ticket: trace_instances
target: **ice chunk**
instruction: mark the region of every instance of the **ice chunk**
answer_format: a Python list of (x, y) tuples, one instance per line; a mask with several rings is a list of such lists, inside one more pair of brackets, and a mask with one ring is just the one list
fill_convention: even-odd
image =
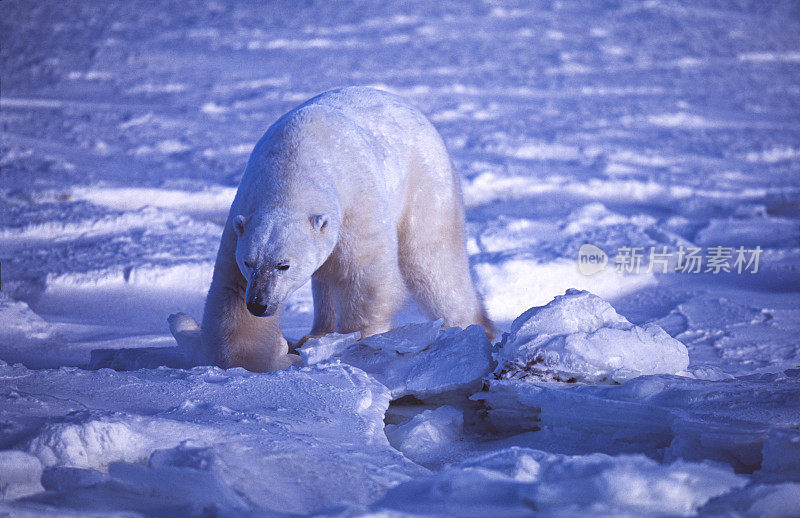
[(7, 340), (12, 337), (16, 340), (25, 339), (44, 339), (49, 337), (52, 331), (50, 325), (38, 315), (32, 311), (26, 303), (20, 301), (16, 301), (4, 294), (0, 293), (0, 327), (0, 337)]
[(700, 510), (700, 515), (705, 516), (784, 517), (796, 517), (800, 508), (800, 483), (792, 482), (775, 484), (758, 484), (749, 486), (740, 490), (736, 490), (712, 500)]
[(800, 480), (800, 433), (796, 430), (789, 431), (783, 430), (773, 430), (770, 434), (768, 439), (764, 445), (762, 453), (763, 457), (762, 468), (764, 472), (791, 474), (798, 480)]
[(363, 344), (380, 351), (389, 352), (395, 352), (401, 354), (414, 353), (422, 351), (436, 341), (439, 336), (445, 319), (439, 319), (435, 321), (409, 324), (381, 334), (371, 336), (364, 339)]
[(43, 469), (41, 464), (37, 458), (24, 452), (16, 450), (0, 451), (0, 501), (12, 500), (40, 492), (44, 490), (40, 482)]
[[(209, 470), (166, 466), (159, 469), (124, 463), (115, 463), (110, 466), (109, 475), (117, 485), (122, 484), (130, 488), (135, 488), (135, 493), (159, 501), (169, 501), (172, 506), (180, 505), (185, 509), (191, 511), (184, 514), (206, 514), (198, 511), (207, 511), (213, 509), (235, 510), (241, 512), (248, 507), (245, 500), (217, 474)], [(114, 483), (106, 483), (104, 489), (113, 495)], [(179, 515), (185, 513), (175, 512)]]
[(568, 290), (565, 295), (559, 296), (545, 306), (531, 308), (513, 322), (509, 333), (505, 335), (495, 356), (498, 365), (493, 374), (500, 379), (528, 379), (534, 381), (553, 381), (590, 383), (621, 382), (646, 374), (685, 374), (689, 363), (686, 346), (652, 323), (641, 327), (634, 325), (618, 314), (608, 302), (586, 291)]
[(643, 455), (628, 455), (612, 456), (596, 454), (570, 456), (523, 448), (509, 448), (466, 461), (427, 477), (415, 479), (391, 489), (373, 508), (377, 510), (430, 515), (475, 516), (487, 514), (519, 516), (533, 514), (573, 516), (587, 514), (640, 516), (645, 515), (690, 515), (712, 498), (745, 485), (747, 478), (735, 475), (730, 468), (709, 463), (676, 462), (670, 465), (663, 465)]
[(101, 472), (97, 470), (58, 466), (47, 468), (44, 472), (41, 478), (41, 483), (45, 489), (53, 491), (62, 491), (95, 486), (110, 479), (107, 473)]
[(398, 425), (387, 425), (385, 431), (390, 443), (408, 457), (418, 463), (426, 464), (434, 457), (438, 456), (458, 440), (462, 433), (464, 418), (462, 411), (451, 406), (446, 405), (432, 410), (426, 410), (403, 423)]
[[(489, 373), (491, 360), (491, 345), (482, 327), (474, 325), (462, 330), (458, 328), (441, 328), (441, 321), (405, 325), (383, 334), (375, 335), (348, 345), (328, 358), (362, 369), (388, 388), (393, 400), (410, 394), (422, 399), (453, 392), (472, 393), (480, 387), (482, 378)], [(310, 340), (298, 352), (313, 361), (324, 355), (318, 354), (319, 342)], [(340, 336), (331, 338), (331, 349), (339, 349), (351, 340)]]
[(361, 333), (357, 333), (343, 334), (333, 333), (318, 337), (309, 338), (297, 352), (305, 365), (314, 365), (330, 358), (330, 357), (340, 353), (359, 339)]

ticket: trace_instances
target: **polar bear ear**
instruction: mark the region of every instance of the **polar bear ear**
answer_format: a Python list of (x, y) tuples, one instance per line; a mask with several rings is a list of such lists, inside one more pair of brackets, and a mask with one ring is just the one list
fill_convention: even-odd
[(310, 216), (310, 220), (313, 227), (315, 231), (319, 232), (325, 229), (329, 221), (329, 217), (326, 213), (321, 215), (314, 215)]
[(236, 215), (233, 220), (233, 227), (238, 236), (242, 236), (247, 219), (244, 215)]

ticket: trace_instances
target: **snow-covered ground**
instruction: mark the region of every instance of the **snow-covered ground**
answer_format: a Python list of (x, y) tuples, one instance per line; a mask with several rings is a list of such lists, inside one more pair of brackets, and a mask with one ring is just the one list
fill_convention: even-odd
[[(75, 2), (6, 0), (0, 4), (2, 87), (0, 91), (0, 360), (0, 511), (32, 516), (126, 512), (154, 515), (209, 514), (484, 515), (490, 513), (560, 515), (800, 515), (800, 78), (800, 8), (796, 2), (658, 0), (602, 2), (233, 2)], [(185, 365), (166, 324), (167, 315), (181, 310), (199, 319), (225, 217), (252, 145), (278, 116), (318, 92), (351, 84), (371, 85), (404, 96), (423, 109), (442, 133), (462, 176), (472, 264), (491, 316), (508, 336), (493, 347), (475, 327), (460, 332), (422, 323), (362, 342), (342, 335), (309, 342), (301, 352), (307, 366), (269, 375)], [(286, 307), (285, 333), (291, 340), (304, 336), (311, 324), (311, 293), (305, 286)], [(578, 252), (585, 243), (599, 248), (602, 254), (578, 267)], [(398, 324), (422, 320), (411, 305)], [(727, 252), (729, 273), (713, 266)], [(687, 254), (703, 259), (698, 272)]]

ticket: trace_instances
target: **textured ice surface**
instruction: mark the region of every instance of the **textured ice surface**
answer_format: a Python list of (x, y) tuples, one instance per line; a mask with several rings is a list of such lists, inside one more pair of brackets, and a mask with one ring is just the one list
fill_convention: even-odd
[(0, 501), (10, 501), (43, 491), (41, 481), (43, 469), (39, 459), (34, 456), (17, 450), (0, 451)]
[(592, 383), (607, 382), (622, 382), (644, 374), (684, 374), (689, 364), (688, 352), (685, 346), (655, 324), (634, 325), (618, 314), (608, 302), (588, 292), (569, 289), (565, 295), (559, 296), (545, 306), (532, 308), (514, 320), (508, 335), (504, 337), (494, 357), (498, 364), (494, 374), (500, 379), (527, 379), (531, 381), (554, 381)]
[(386, 425), (385, 432), (391, 444), (409, 458), (423, 464), (444, 454), (463, 434), (464, 417), (462, 411), (451, 406), (445, 405), (432, 410), (426, 410), (398, 425)]
[[(116, 510), (114, 499), (123, 499), (134, 510), (201, 509), (205, 506), (220, 508), (258, 508), (300, 513), (338, 504), (366, 504), (376, 499), (390, 486), (426, 471), (392, 450), (383, 432), (383, 416), (389, 402), (389, 391), (359, 370), (343, 365), (307, 368), (263, 376), (236, 369), (199, 368), (189, 371), (162, 368), (132, 372), (86, 371), (71, 368), (32, 371), (20, 366), (1, 365), (2, 392), (0, 419), (7, 424), (0, 432), (0, 447), (16, 446), (34, 457), (18, 452), (3, 452), (4, 458), (18, 454), (31, 468), (16, 476), (11, 470), (8, 476), (24, 482), (28, 474), (44, 466), (107, 471), (111, 478), (79, 477), (87, 486), (67, 487), (58, 475), (49, 475), (50, 484), (57, 492), (38, 496), (36, 501), (56, 505), (83, 506), (88, 498)], [(182, 499), (172, 503), (165, 496), (182, 494)]]
[(536, 447), (570, 452), (599, 451), (608, 453), (643, 452), (656, 458), (697, 460), (708, 459), (726, 463), (742, 472), (783, 473), (786, 477), (798, 472), (800, 449), (800, 433), (796, 428), (800, 407), (800, 372), (793, 370), (784, 373), (715, 381), (666, 376), (642, 376), (618, 386), (534, 384), (516, 380), (493, 380), (487, 391), (472, 396), (485, 405), (487, 418), (496, 430), (512, 433), (539, 430), (525, 442)]
[(298, 350), (302, 358), (308, 358), (312, 363), (324, 360), (341, 362), (362, 369), (388, 388), (393, 399), (411, 395), (423, 399), (447, 393), (457, 392), (467, 395), (480, 388), (482, 378), (491, 370), (491, 345), (482, 327), (474, 325), (462, 330), (458, 328), (442, 328), (442, 320), (432, 322), (411, 324), (396, 328), (388, 332), (355, 341), (355, 337), (350, 335), (337, 335), (309, 340)]
[(375, 504), (374, 509), (438, 515), (527, 515), (537, 513), (549, 516), (572, 516), (589, 513), (619, 516), (635, 516), (692, 515), (710, 499), (746, 484), (746, 478), (735, 475), (729, 467), (679, 461), (671, 464), (660, 464), (641, 455), (608, 456), (603, 454), (569, 456), (522, 448), (510, 448), (491, 453), (442, 470), (427, 477), (410, 481), (391, 489), (384, 498)]
[(333, 333), (320, 337), (309, 338), (297, 352), (305, 365), (314, 365), (341, 353), (360, 338), (360, 333), (340, 334), (336, 333)]
[(771, 516), (790, 517), (798, 515), (797, 511), (800, 507), (800, 483), (792, 482), (765, 484), (754, 484), (742, 489), (732, 491), (711, 501), (700, 510), (702, 514), (712, 516), (737, 516), (754, 517)]

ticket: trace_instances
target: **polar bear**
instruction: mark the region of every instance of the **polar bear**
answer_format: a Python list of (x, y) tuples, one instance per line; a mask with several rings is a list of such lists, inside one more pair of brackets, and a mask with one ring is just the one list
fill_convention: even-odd
[[(464, 212), (458, 177), (441, 137), (422, 113), (398, 96), (367, 87), (351, 87), (325, 92), (285, 114), (269, 128), (253, 149), (224, 228), (201, 326), (198, 359), (225, 367), (242, 366), (253, 371), (277, 370), (290, 365), (296, 356), (290, 355), (279, 325), (280, 307), (292, 293), (311, 279), (314, 305), (313, 327), (304, 339), (337, 331), (341, 333), (360, 332), (363, 337), (390, 330), (393, 316), (403, 305), (409, 291), (428, 318), (443, 318), (448, 326), (482, 325), (491, 339), (495, 332), (472, 281), (465, 246)], [(172, 315), (171, 322), (176, 339), (192, 325), (181, 316)]]

